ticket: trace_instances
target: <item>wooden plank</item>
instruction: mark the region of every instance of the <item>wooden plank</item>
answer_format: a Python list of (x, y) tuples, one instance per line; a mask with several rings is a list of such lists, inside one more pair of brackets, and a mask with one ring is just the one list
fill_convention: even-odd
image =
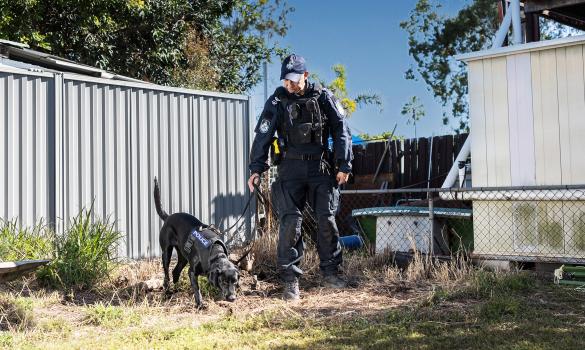
[(570, 71), (567, 75), (568, 95), (569, 136), (570, 142), (570, 175), (568, 179), (569, 184), (581, 184), (585, 183), (585, 157), (583, 157), (583, 150), (585, 150), (585, 118), (583, 114), (585, 110), (585, 82), (583, 78), (585, 74), (585, 63), (583, 50), (585, 46), (581, 45), (567, 48), (567, 67)]
[(487, 166), (487, 186), (496, 186), (495, 164), (496, 162), (495, 144), (494, 113), (493, 82), (493, 75), (492, 71), (493, 59), (486, 59), (484, 62), (484, 94), (485, 122), (486, 127), (485, 132), (486, 138), (485, 140), (486, 144)]
[(541, 63), (541, 52), (531, 53), (531, 70), (533, 101), (533, 108), (534, 124), (533, 129), (535, 149), (535, 172), (536, 184), (540, 185), (544, 184), (544, 172), (545, 174), (544, 165), (544, 148), (543, 123), (542, 100)]
[[(427, 138), (420, 138), (418, 141), (418, 150), (417, 150), (419, 181), (424, 182), (422, 181), (427, 181), (428, 171), (429, 149), (429, 142)], [(427, 186), (426, 182), (419, 187), (425, 187)]]
[[(417, 162), (418, 158), (417, 153), (417, 140), (412, 138), (410, 147), (411, 163), (411, 167), (410, 171), (411, 175), (411, 185), (416, 185), (419, 181), (419, 175), (417, 170), (418, 166)], [(414, 186), (417, 187), (419, 186)]]
[[(434, 137), (433, 139), (432, 156), (431, 154), (432, 159), (431, 164), (432, 169), (431, 178), (435, 178), (436, 177), (440, 174), (439, 171), (439, 166), (440, 144), (440, 137)], [(431, 182), (431, 187), (437, 187), (437, 185), (438, 181), (436, 179)]]
[(495, 186), (511, 186), (510, 160), (510, 144), (509, 140), (508, 105), (507, 80), (507, 62), (505, 57), (493, 58), (492, 66), (493, 82), (493, 100), (494, 106), (493, 123), (495, 159)]
[(444, 153), (442, 156), (444, 160), (443, 165), (442, 174), (444, 174), (438, 181), (442, 184), (453, 164), (454, 159), (453, 158), (454, 149), (453, 148), (453, 135), (447, 135), (445, 138)]
[(559, 139), (558, 104), (557, 73), (557, 67), (556, 52), (553, 50), (541, 51), (540, 73), (541, 81), (540, 80), (542, 118), (540, 123), (542, 131), (540, 140), (535, 140), (535, 143), (541, 142), (541, 146), (535, 148), (541, 150), (541, 154), (536, 153), (536, 161), (541, 160), (544, 164), (544, 172), (540, 174), (540, 183), (538, 182), (539, 176), (537, 172), (537, 184), (542, 185), (557, 185), (561, 183), (560, 141)]
[(558, 108), (559, 141), (560, 149), (561, 179), (561, 184), (566, 184), (570, 183), (571, 165), (571, 160), (570, 133), (568, 99), (567, 72), (568, 74), (567, 57), (566, 48), (559, 48), (554, 50), (556, 55), (557, 90)]
[(517, 71), (517, 55), (506, 56), (507, 62), (507, 74), (508, 78), (507, 82), (509, 121), (510, 156), (511, 176), (511, 181), (513, 185), (520, 185), (521, 169), (521, 155), (519, 141), (520, 130), (519, 117), (520, 107), (518, 101), (519, 88), (518, 87), (518, 81), (521, 77), (518, 76)]
[(390, 154), (391, 160), (390, 164), (391, 168), (391, 173), (393, 174), (393, 178), (394, 180), (392, 186), (393, 188), (397, 188), (399, 186), (400, 180), (400, 172), (399, 168), (400, 160), (398, 157), (397, 150), (397, 145), (399, 141), (395, 140), (393, 140), (390, 144)]
[(410, 139), (406, 139), (404, 142), (404, 179), (403, 186), (406, 186), (411, 184), (412, 183), (411, 170), (411, 164)]
[(45, 265), (51, 261), (49, 260), (23, 260), (25, 261), (7, 262), (0, 262), (0, 282), (7, 282), (15, 279), (25, 274), (33, 271), (39, 267)]
[(517, 81), (518, 92), (519, 116), (519, 132), (518, 136), (519, 142), (519, 150), (523, 156), (520, 158), (521, 164), (521, 169), (519, 182), (523, 185), (536, 185), (535, 152), (534, 131), (533, 127), (534, 123), (533, 102), (532, 84), (531, 77), (531, 59), (529, 53), (518, 55), (516, 63), (516, 67), (517, 76), (520, 77)]
[(585, 1), (581, 0), (529, 0), (524, 2), (524, 9), (526, 13), (540, 12), (544, 10), (547, 10), (585, 3)]
[(509, 127), (510, 153), (510, 162), (511, 184), (515, 186), (530, 185), (535, 185), (534, 137), (533, 128), (533, 117), (530, 54), (521, 54), (507, 57), (508, 91)]
[(470, 127), (473, 133), (473, 137), (471, 140), (471, 150), (472, 182), (474, 186), (487, 186), (487, 155), (486, 150), (487, 146), (486, 133), (485, 113), (484, 102), (485, 98), (484, 75), (483, 60), (476, 60), (468, 63), (469, 103), (470, 123)]
[(400, 164), (399, 162), (398, 168), (400, 175), (400, 185), (402, 188), (405, 184), (404, 167), (405, 160), (405, 156), (404, 141), (400, 141), (402, 142), (397, 143), (397, 148), (399, 156)]
[(397, 158), (396, 167), (396, 176), (398, 187), (402, 187), (404, 183), (404, 180), (402, 170), (402, 166), (404, 163), (404, 155), (402, 152), (402, 141), (396, 141), (396, 160)]
[(366, 165), (364, 169), (365, 170), (364, 174), (371, 174), (372, 172), (372, 165), (374, 158), (375, 147), (376, 147), (372, 141), (371, 143), (369, 143), (366, 149)]

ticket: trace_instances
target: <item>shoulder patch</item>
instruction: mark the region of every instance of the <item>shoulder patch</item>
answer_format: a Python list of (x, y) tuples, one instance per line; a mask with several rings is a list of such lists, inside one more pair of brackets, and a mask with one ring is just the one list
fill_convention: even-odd
[(279, 97), (275, 96), (274, 97), (271, 102), (273, 104), (271, 105), (276, 105), (281, 101)]
[(266, 133), (268, 132), (270, 128), (271, 122), (269, 119), (263, 119), (260, 125), (259, 129), (260, 133)]

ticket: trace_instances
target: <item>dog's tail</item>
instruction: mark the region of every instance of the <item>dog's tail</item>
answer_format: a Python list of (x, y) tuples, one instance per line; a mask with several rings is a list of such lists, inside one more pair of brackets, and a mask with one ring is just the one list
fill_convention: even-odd
[(154, 199), (156, 210), (160, 218), (164, 221), (170, 216), (162, 209), (160, 195), (160, 190), (158, 182), (156, 176), (154, 179)]

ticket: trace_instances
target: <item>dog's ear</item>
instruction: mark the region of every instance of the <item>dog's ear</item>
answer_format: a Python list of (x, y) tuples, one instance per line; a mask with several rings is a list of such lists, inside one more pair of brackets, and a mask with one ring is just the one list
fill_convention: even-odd
[(215, 267), (216, 268), (213, 268), (209, 271), (208, 280), (214, 287), (219, 288), (219, 281), (218, 281), (220, 273), (221, 273), (219, 268)]

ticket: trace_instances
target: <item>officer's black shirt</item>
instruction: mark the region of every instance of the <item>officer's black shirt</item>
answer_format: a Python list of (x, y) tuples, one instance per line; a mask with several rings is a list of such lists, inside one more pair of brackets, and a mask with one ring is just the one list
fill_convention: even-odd
[[(256, 134), (253, 142), (250, 156), (251, 160), (249, 168), (251, 172), (260, 174), (269, 168), (267, 162), (270, 145), (277, 130), (282, 130), (282, 125), (287, 117), (281, 102), (282, 97), (292, 100), (299, 99), (311, 94), (320, 89), (318, 85), (309, 83), (303, 96), (288, 93), (284, 87), (278, 87), (266, 102), (262, 113), (255, 129)], [(351, 172), (353, 155), (351, 145), (351, 135), (341, 105), (329, 90), (323, 88), (318, 98), (319, 106), (327, 118), (327, 126), (333, 140), (333, 149), (336, 161), (339, 166), (339, 171), (346, 173)], [(293, 152), (299, 154), (313, 154), (322, 151), (319, 145), (316, 149), (316, 144), (306, 144), (302, 145), (287, 145), (287, 152)]]

